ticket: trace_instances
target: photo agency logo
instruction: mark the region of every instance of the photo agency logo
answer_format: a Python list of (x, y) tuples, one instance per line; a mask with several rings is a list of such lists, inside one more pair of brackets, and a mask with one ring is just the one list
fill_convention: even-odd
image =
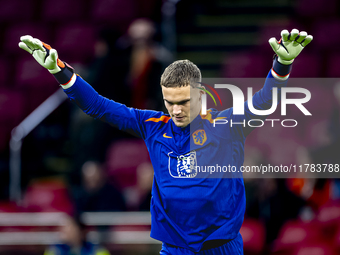
[[(206, 93), (202, 94), (201, 107), (201, 115), (207, 115), (207, 95), (209, 95), (217, 107), (217, 103), (213, 94), (217, 97), (222, 107), (221, 97), (215, 89), (226, 89), (230, 91), (233, 99), (233, 115), (245, 115), (245, 106), (249, 109), (254, 118), (248, 119), (249, 118), (240, 119), (236, 122), (231, 119), (229, 120), (223, 117), (219, 117), (213, 120), (213, 126), (227, 124), (231, 126), (236, 125), (240, 125), (252, 127), (260, 127), (264, 126), (266, 122), (271, 124), (273, 128), (278, 121), (284, 127), (294, 127), (298, 125), (297, 119), (273, 119), (261, 117), (259, 116), (267, 116), (275, 112), (277, 108), (279, 100), (278, 98), (281, 94), (280, 103), (281, 101), (281, 116), (287, 116), (287, 105), (294, 105), (306, 116), (310, 116), (312, 115), (303, 104), (307, 103), (311, 99), (311, 95), (310, 91), (304, 88), (294, 87), (285, 87), (281, 88), (281, 93), (279, 93), (278, 88), (274, 87), (272, 90), (272, 106), (268, 109), (256, 109), (253, 100), (253, 91), (252, 87), (247, 87), (247, 103), (245, 103), (245, 98), (241, 89), (234, 85), (228, 84), (215, 84), (213, 87), (205, 83), (200, 83), (206, 88), (198, 87), (198, 88)], [(291, 94), (300, 94), (300, 98), (292, 98)], [(209, 90), (210, 90), (214, 93), (212, 94)], [(305, 96), (301, 98), (301, 95)]]

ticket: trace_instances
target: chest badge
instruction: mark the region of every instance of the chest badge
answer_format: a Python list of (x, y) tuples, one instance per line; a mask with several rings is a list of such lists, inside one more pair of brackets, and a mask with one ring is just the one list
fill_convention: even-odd
[(192, 135), (194, 143), (194, 144), (202, 146), (200, 145), (202, 145), (206, 142), (207, 138), (205, 130), (201, 129), (197, 130), (192, 134)]

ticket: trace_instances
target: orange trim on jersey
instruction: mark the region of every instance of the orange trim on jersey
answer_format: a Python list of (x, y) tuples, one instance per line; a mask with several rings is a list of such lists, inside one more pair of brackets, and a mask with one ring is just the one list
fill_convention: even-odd
[(146, 120), (145, 121), (145, 122), (149, 121), (156, 122), (163, 121), (161, 122), (167, 123), (171, 118), (171, 117), (163, 115), (164, 116), (162, 116), (159, 118), (150, 118)]
[(212, 116), (210, 112), (212, 110), (208, 110), (206, 115), (201, 115), (201, 118), (204, 119), (208, 120), (210, 123), (214, 123), (213, 122)]
[[(211, 123), (213, 123), (214, 119), (212, 119), (211, 110), (207, 110), (207, 114), (205, 115), (200, 114), (201, 118), (207, 120)], [(216, 120), (228, 118), (226, 117), (217, 117)]]

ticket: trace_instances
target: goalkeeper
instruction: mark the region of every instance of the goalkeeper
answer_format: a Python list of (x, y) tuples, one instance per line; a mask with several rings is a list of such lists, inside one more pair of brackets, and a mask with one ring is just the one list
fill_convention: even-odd
[[(242, 176), (235, 175), (236, 178), (208, 178), (204, 175), (199, 175), (193, 166), (206, 165), (234, 166), (239, 170), (244, 160), (244, 141), (253, 128), (240, 125), (219, 125), (213, 128), (213, 120), (220, 117), (230, 119), (234, 122), (247, 121), (254, 116), (245, 102), (245, 116), (232, 115), (232, 108), (222, 111), (208, 110), (206, 115), (200, 114), (202, 96), (204, 92), (200, 84), (202, 75), (196, 65), (187, 60), (176, 61), (167, 67), (161, 77), (161, 85), (164, 102), (168, 113), (130, 108), (101, 96), (87, 83), (80, 77), (75, 74), (73, 69), (58, 58), (57, 51), (41, 41), (30, 36), (22, 36), (19, 46), (31, 54), (44, 67), (52, 73), (70, 99), (76, 103), (85, 113), (144, 139), (147, 146), (154, 169), (151, 205), (151, 237), (163, 242), (161, 254), (243, 254), (242, 238), (239, 232), (243, 221), (245, 209), (245, 191)], [(275, 53), (272, 69), (269, 72), (263, 88), (252, 97), (254, 107), (258, 109), (267, 109), (271, 106), (273, 86), (279, 89), (286, 85), (294, 59), (313, 38), (305, 33), (294, 29), (289, 33), (286, 29), (281, 32), (282, 39), (278, 42), (272, 37), (269, 42)]]

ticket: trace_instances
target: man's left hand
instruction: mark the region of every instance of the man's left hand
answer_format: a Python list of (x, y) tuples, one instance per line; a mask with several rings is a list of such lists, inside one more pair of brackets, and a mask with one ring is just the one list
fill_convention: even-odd
[(269, 39), (269, 43), (278, 57), (278, 61), (282, 64), (286, 65), (290, 65), (303, 49), (303, 48), (311, 42), (313, 38), (312, 35), (309, 35), (304, 31), (299, 32), (297, 29), (293, 29), (289, 34), (289, 30), (283, 30), (281, 33), (282, 39), (278, 42), (275, 37)]

